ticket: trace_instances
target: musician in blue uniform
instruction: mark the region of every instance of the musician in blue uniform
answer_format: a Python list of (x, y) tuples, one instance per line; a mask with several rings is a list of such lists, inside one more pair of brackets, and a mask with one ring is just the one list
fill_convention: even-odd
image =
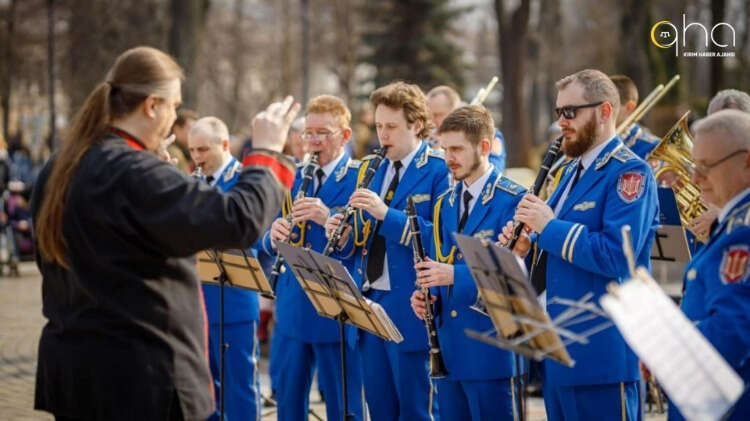
[[(256, 332), (259, 316), (258, 297), (256, 292), (225, 286), (224, 295), (224, 341), (229, 345), (225, 352), (225, 420), (255, 419), (259, 416), (260, 404), (260, 389), (257, 366), (259, 355)], [(243, 166), (230, 154), (228, 129), (222, 121), (215, 117), (204, 117), (194, 123), (188, 135), (188, 149), (193, 163), (202, 168), (207, 182), (223, 191), (228, 191), (236, 182)], [(220, 289), (218, 285), (203, 284), (203, 292), (209, 325), (209, 358), (217, 403), (220, 392)], [(219, 419), (218, 407), (210, 419)]]
[[(436, 130), (439, 127), (446, 116), (462, 105), (460, 96), (456, 90), (446, 85), (441, 85), (431, 89), (427, 94), (427, 102), (430, 113), (430, 118)], [(501, 131), (494, 128), (494, 137), (490, 140), (492, 141), (489, 157), (490, 163), (501, 172), (505, 170), (506, 162), (506, 154), (504, 137)], [(433, 147), (439, 147), (439, 144), (433, 132), (430, 137), (430, 142), (434, 143)]]
[[(515, 210), (525, 191), (523, 187), (507, 178), (488, 161), (494, 129), (491, 114), (482, 105), (460, 107), (446, 117), (437, 133), (454, 180), (459, 181), (437, 199), (433, 224), (425, 224), (425, 245), (431, 260), (415, 264), (420, 286), (433, 288), (437, 302), (436, 318), (441, 352), (449, 374), (447, 378), (437, 380), (439, 412), (443, 420), (513, 420), (518, 414), (514, 405), (514, 387), (518, 379), (514, 369), (514, 354), (466, 337), (465, 330), (486, 331), (494, 328), (489, 317), (470, 308), (478, 300), (478, 291), (453, 235), (457, 232), (479, 238), (494, 239), (501, 231), (506, 222), (512, 220)], [(419, 289), (412, 293), (411, 301), (414, 312), (421, 320), (425, 310), (425, 297)]]
[[(616, 126), (618, 126), (637, 108), (639, 97), (639, 93), (637, 87), (630, 77), (623, 75), (611, 75), (610, 78), (618, 90), (620, 101), (620, 106), (617, 113)], [(650, 133), (646, 128), (635, 122), (632, 126), (627, 129), (627, 134), (622, 138), (622, 142), (633, 151), (636, 155), (645, 160), (649, 153), (658, 145), (660, 138)]]
[[(630, 274), (623, 254), (620, 230), (623, 225), (630, 225), (636, 262), (639, 266), (650, 267), (650, 252), (658, 222), (658, 204), (656, 184), (649, 166), (622, 143), (615, 133), (615, 118), (619, 104), (619, 96), (614, 85), (604, 73), (594, 70), (583, 70), (558, 81), (557, 111), (564, 138), (562, 145), (563, 152), (572, 159), (565, 167), (560, 183), (550, 197), (549, 204), (530, 194), (523, 197), (514, 219), (525, 224), (533, 231), (539, 253), (533, 256), (532, 282), (539, 291), (546, 289), (547, 310), (553, 320), (564, 310), (563, 306), (549, 303), (551, 296), (578, 301), (586, 293), (594, 293), (593, 301), (597, 302), (610, 282), (623, 282)], [(590, 337), (587, 344), (576, 343), (569, 346), (568, 351), (576, 363), (572, 369), (548, 360), (545, 364), (543, 390), (546, 410), (549, 420), (576, 419), (639, 419), (640, 413), (638, 360), (616, 329), (611, 327)], [(579, 333), (600, 323), (601, 319), (572, 325), (571, 329)], [(524, 255), (525, 241), (518, 241), (515, 250)], [(506, 224), (501, 242), (506, 241), (511, 228)]]
[[(306, 418), (314, 365), (318, 371), (318, 381), (325, 396), (327, 419), (341, 419), (343, 406), (339, 328), (336, 321), (319, 316), (288, 266), (278, 279), (276, 289), (276, 324), (274, 334), (279, 342), (274, 350), (278, 371), (276, 386), (279, 420), (300, 420)], [(307, 152), (318, 155), (319, 168), (315, 170), (313, 180), (303, 198), (292, 203), (292, 197), (296, 197), (302, 180), (301, 170), (307, 164), (301, 163), (294, 185), (280, 216), (274, 222), (263, 240), (263, 247), (266, 252), (275, 254), (276, 242), (289, 240), (292, 245), (309, 248), (322, 253), (327, 241), (323, 227), (332, 209), (345, 206), (354, 189), (360, 162), (352, 160), (344, 151), (344, 145), (351, 139), (350, 112), (341, 99), (328, 95), (322, 95), (312, 99), (306, 107), (305, 126), (302, 136)], [(362, 420), (361, 375), (359, 355), (354, 348), (347, 352), (348, 408), (356, 420)], [(284, 218), (290, 211), (292, 216), (293, 226)], [(352, 261), (344, 259), (343, 263), (350, 269)]]
[[(409, 306), (409, 301), (416, 279), (411, 244), (407, 235), (408, 221), (404, 211), (408, 196), (413, 196), (417, 213), (422, 219), (431, 220), (435, 200), (448, 188), (448, 171), (441, 153), (433, 150), (423, 140), (429, 133), (431, 126), (424, 93), (415, 85), (398, 82), (376, 89), (370, 98), (375, 110), (375, 125), (381, 147), (387, 148), (386, 158), (377, 170), (368, 189), (359, 189), (351, 196), (350, 203), (362, 212), (356, 214), (354, 231), (341, 255), (356, 254), (354, 276), (368, 298), (379, 303), (387, 312), (404, 338), (403, 342), (396, 344), (364, 332), (359, 333), (359, 347), (362, 353), (366, 400), (373, 420), (428, 420), (435, 416), (436, 404), (433, 387), (428, 374), (428, 343), (424, 325), (414, 315)], [(332, 229), (340, 219), (332, 218), (330, 225)], [(370, 164), (366, 159), (362, 167)]]
[[(718, 222), (713, 229), (707, 242), (693, 257), (686, 267), (684, 277), (685, 289), (681, 307), (689, 319), (696, 322), (699, 330), (742, 378), (746, 385), (750, 380), (750, 283), (750, 114), (734, 110), (723, 110), (694, 123), (695, 139), (692, 152), (696, 170), (691, 180), (700, 187), (705, 201), (719, 208)], [(729, 414), (728, 420), (745, 420), (750, 418), (750, 389), (746, 389)], [(681, 416), (674, 406), (670, 406), (669, 420), (681, 420)]]

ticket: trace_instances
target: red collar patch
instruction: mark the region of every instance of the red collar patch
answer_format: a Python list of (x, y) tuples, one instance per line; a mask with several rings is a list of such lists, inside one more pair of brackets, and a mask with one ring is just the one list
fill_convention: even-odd
[(126, 132), (120, 129), (112, 127), (110, 128), (111, 132), (123, 138), (130, 147), (138, 151), (142, 150), (146, 150), (142, 143), (133, 136)]

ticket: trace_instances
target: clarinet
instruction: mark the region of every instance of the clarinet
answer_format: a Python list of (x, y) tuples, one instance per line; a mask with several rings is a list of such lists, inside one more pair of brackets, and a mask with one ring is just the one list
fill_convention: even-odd
[[(439, 344), (437, 329), (436, 329), (429, 288), (421, 287), (421, 290), (425, 297), (426, 309), (424, 320), (427, 331), (429, 344), (429, 365), (431, 378), (443, 378), (447, 376), (448, 372), (442, 357)], [(412, 196), (408, 196), (407, 200), (406, 215), (407, 213), (411, 234), (410, 232), (415, 264), (426, 260), (425, 252), (423, 246), (421, 234), (414, 203)]]
[[(348, 205), (339, 213), (344, 215), (344, 218), (329, 239), (324, 249), (323, 254), (327, 256), (333, 253), (342, 236), (345, 229), (352, 222), (356, 209), (350, 205)], [(368, 188), (376, 172), (383, 160), (387, 151), (387, 148), (382, 148), (375, 150), (375, 157), (371, 159), (364, 176), (356, 188)]]
[[(550, 145), (544, 157), (543, 161), (532, 188), (532, 192), (537, 197), (543, 186), (551, 166), (557, 161), (561, 154), (561, 145), (563, 136), (559, 136)], [(525, 224), (521, 223), (514, 228), (513, 236), (508, 245), (509, 250), (513, 249), (520, 236)]]
[(205, 181), (206, 177), (203, 173), (202, 171), (202, 167), (200, 165), (196, 165), (196, 166), (192, 173), (191, 172), (191, 177), (197, 180), (201, 181)]
[[(537, 196), (542, 188), (551, 167), (559, 158), (561, 154), (561, 145), (563, 136), (558, 136), (550, 145), (544, 157), (543, 161), (532, 188), (532, 193)], [(515, 227), (515, 228), (507, 248), (512, 251), (516, 244), (524, 228), (525, 224), (521, 223)], [(486, 307), (484, 303), (483, 299), (480, 295), (476, 302), (470, 308), (483, 314), (487, 315)]]
[[(303, 178), (294, 200), (296, 201), (305, 197), (305, 194), (313, 178), (315, 170), (318, 166), (318, 153), (316, 152), (311, 156), (309, 161), (302, 172)], [(272, 290), (275, 291), (279, 276), (283, 271), (284, 257), (279, 253), (276, 258), (269, 279)], [(293, 223), (291, 208), (285, 217), (286, 221), (290, 224), (290, 236), (293, 230), (292, 221)], [(283, 242), (289, 242), (289, 237)]]

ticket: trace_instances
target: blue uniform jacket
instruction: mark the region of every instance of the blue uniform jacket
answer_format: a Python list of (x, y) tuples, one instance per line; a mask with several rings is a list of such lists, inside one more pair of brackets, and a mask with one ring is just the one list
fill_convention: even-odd
[[(737, 372), (747, 385), (750, 381), (750, 194), (748, 194), (729, 212), (727, 218), (714, 229), (708, 242), (696, 253), (688, 264), (684, 275), (685, 289), (681, 307), (690, 320), (698, 322), (698, 329)], [(746, 419), (750, 413), (750, 393), (747, 388), (736, 405), (730, 419)]]
[[(259, 310), (258, 295), (256, 292), (232, 287), (225, 287), (224, 294), (224, 323), (231, 323), (251, 321), (259, 319)], [(219, 306), (220, 298), (220, 287), (216, 285), (203, 284), (203, 291), (209, 323), (212, 325), (218, 325), (220, 320)], [(226, 167), (214, 185), (222, 191), (227, 191), (236, 183), (243, 165), (232, 156), (230, 163)]]
[[(633, 245), (637, 265), (650, 268), (650, 253), (658, 220), (658, 201), (656, 184), (649, 166), (626, 147), (615, 136), (607, 145), (569, 193), (558, 214), (538, 236), (538, 246), (548, 253), (546, 276), (547, 308), (552, 320), (564, 310), (564, 306), (549, 303), (552, 297), (579, 300), (585, 293), (594, 292), (593, 302), (598, 302), (610, 282), (622, 282), (629, 277), (629, 269), (622, 250), (621, 227), (626, 224), (630, 225)], [(572, 344), (567, 349), (576, 363), (573, 369), (554, 362), (548, 362), (545, 366), (550, 379), (563, 386), (614, 383), (639, 379), (638, 360), (615, 327), (592, 335), (588, 344)], [(548, 202), (554, 208), (574, 174), (579, 160), (575, 159), (567, 164), (560, 182)], [(604, 321), (598, 319), (569, 326), (572, 330), (579, 333)]]
[[(439, 195), (448, 188), (448, 170), (441, 152), (430, 149), (427, 142), (423, 142), (415, 156), (401, 178), (379, 232), (385, 239), (391, 290), (379, 301), (404, 337), (404, 341), (400, 345), (403, 351), (427, 350), (428, 346), (425, 326), (413, 313), (409, 304), (411, 295), (415, 288), (416, 276), (414, 266), (413, 253), (408, 232), (408, 220), (404, 211), (408, 196), (414, 196), (416, 210), (419, 217), (426, 220), (432, 220), (434, 204)], [(373, 237), (370, 233), (375, 227), (377, 222), (368, 212), (357, 212), (354, 238), (357, 248), (349, 241), (343, 255), (355, 254), (355, 279), (361, 288)], [(369, 189), (380, 194), (383, 181), (390, 162), (385, 160), (377, 170)]]
[(639, 157), (645, 160), (652, 150), (655, 149), (661, 139), (653, 135), (644, 128), (637, 124), (634, 124), (631, 128), (628, 133), (622, 141), (628, 147)]
[[(465, 333), (466, 328), (482, 332), (494, 329), (489, 317), (469, 308), (478, 300), (478, 290), (454, 238), (460, 215), (460, 187), (452, 187), (439, 198), (435, 206), (435, 219), (432, 224), (424, 224), (425, 247), (433, 260), (454, 264), (454, 285), (431, 289), (438, 298), (436, 309), (436, 320), (441, 349), (451, 380), (476, 380), (509, 378), (514, 375), (513, 354), (470, 338)], [(506, 223), (513, 218), (517, 205), (525, 191), (523, 187), (502, 175), (495, 167), (468, 217), (463, 234), (494, 241)]]
[[(328, 343), (339, 342), (339, 333), (337, 321), (319, 316), (298, 282), (292, 270), (287, 266), (285, 271), (279, 276), (275, 293), (276, 297), (276, 329), (283, 334), (307, 343)], [(361, 161), (351, 160), (346, 154), (339, 162), (330, 176), (326, 178), (317, 195), (332, 211), (344, 207), (347, 203), (356, 185), (356, 180)], [(324, 227), (314, 222), (308, 222), (295, 224), (290, 240), (292, 245), (300, 246), (322, 252), (327, 242)], [(289, 210), (292, 200), (296, 195), (302, 180), (302, 164), (300, 164), (293, 187), (279, 216), (283, 218)], [(263, 251), (274, 256), (277, 252), (271, 248), (270, 229), (263, 237)], [(345, 259), (341, 262), (352, 272), (351, 259)], [(312, 196), (315, 183), (311, 183), (306, 196)]]

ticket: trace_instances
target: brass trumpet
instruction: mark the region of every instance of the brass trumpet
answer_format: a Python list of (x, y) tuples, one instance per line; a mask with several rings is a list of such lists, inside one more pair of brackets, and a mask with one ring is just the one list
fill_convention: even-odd
[(681, 75), (677, 74), (666, 84), (668, 85), (659, 84), (616, 129), (618, 136), (623, 137), (631, 127), (635, 123), (642, 119), (645, 114), (679, 81)]
[(486, 87), (480, 89), (470, 103), (470, 105), (480, 105), (484, 102), (487, 97), (499, 80), (497, 76), (494, 76), (490, 81)]
[[(648, 160), (661, 160), (665, 164), (654, 172), (654, 177), (658, 180), (670, 170), (678, 176), (671, 186), (675, 194), (681, 221), (684, 227), (688, 227), (692, 220), (706, 211), (708, 206), (700, 199), (701, 191), (700, 187), (692, 183), (691, 177), (695, 170), (695, 165), (691, 157), (693, 142), (687, 123), (688, 110), (678, 121), (663, 138), (654, 150), (647, 156)], [(698, 240), (705, 242), (706, 238), (698, 236)]]

